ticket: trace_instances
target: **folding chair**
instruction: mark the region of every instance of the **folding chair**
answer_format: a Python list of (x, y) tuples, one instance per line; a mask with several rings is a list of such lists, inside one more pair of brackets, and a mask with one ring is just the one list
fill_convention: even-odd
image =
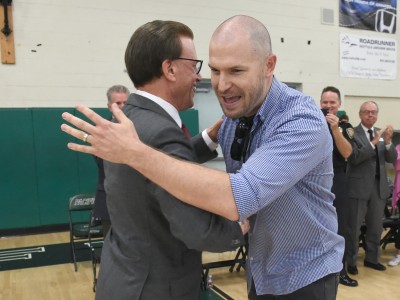
[(366, 223), (363, 223), (360, 228), (359, 241), (359, 247), (363, 248), (366, 252), (366, 232), (367, 228), (365, 224)]
[[(385, 218), (383, 222), (383, 226), (385, 230), (389, 230), (388, 231), (381, 240), (380, 244), (382, 247), (382, 249), (385, 249), (387, 244), (396, 242), (395, 241), (395, 237), (399, 234), (400, 226), (400, 219), (398, 209), (400, 203), (399, 202), (398, 200), (396, 208), (392, 208), (390, 201), (387, 207), (385, 207)], [(388, 207), (389, 205), (390, 209)]]
[(206, 289), (207, 285), (207, 279), (209, 272), (209, 270), (214, 268), (229, 267), (229, 272), (233, 273), (233, 270), (237, 263), (236, 271), (239, 272), (241, 268), (245, 269), (246, 259), (247, 259), (248, 247), (248, 237), (249, 236), (245, 235), (245, 244), (241, 246), (237, 249), (236, 255), (234, 259), (221, 261), (213, 262), (202, 264), (202, 272), (201, 276), (202, 280), (201, 285), (204, 290)]
[[(76, 250), (90, 250), (90, 239), (96, 237), (102, 237), (102, 230), (101, 225), (91, 226), (91, 210), (93, 209), (95, 200), (94, 195), (88, 194), (79, 194), (69, 198), (68, 210), (69, 216), (70, 242), (70, 246), (71, 258), (74, 264), (74, 270), (77, 271), (77, 263)], [(82, 243), (77, 244), (78, 240)], [(86, 242), (86, 244), (81, 245)]]
[[(384, 250), (387, 244), (394, 243), (394, 237), (398, 232), (400, 228), (400, 219), (398, 214), (395, 210), (391, 208), (391, 200), (389, 197), (387, 200), (388, 205), (384, 207), (384, 212), (382, 221), (383, 229), (388, 232), (380, 239), (380, 244)], [(363, 223), (360, 229), (359, 242), (359, 246), (366, 250), (366, 236), (367, 228), (365, 224)]]
[[(91, 258), (93, 274), (93, 292), (97, 291), (96, 290), (97, 280), (97, 266), (99, 263), (100, 265), (102, 248), (104, 240), (104, 236), (103, 231), (100, 237), (96, 232), (94, 232), (94, 236), (93, 238), (92, 231), (92, 222), (90, 222), (89, 226), (89, 242), (91, 253)], [(91, 218), (93, 221), (93, 209), (91, 212)]]

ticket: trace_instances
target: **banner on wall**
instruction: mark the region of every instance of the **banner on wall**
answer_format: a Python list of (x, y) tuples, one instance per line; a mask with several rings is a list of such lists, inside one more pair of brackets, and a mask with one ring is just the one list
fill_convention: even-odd
[(393, 39), (388, 39), (376, 37), (353, 35), (345, 33), (340, 33), (340, 73), (341, 77), (365, 78), (370, 79), (395, 80), (397, 76), (397, 41)]
[(382, 0), (378, 1), (356, 0), (339, 0), (339, 26), (358, 29), (370, 30), (374, 31), (394, 34), (396, 32), (397, 14), (397, 0)]

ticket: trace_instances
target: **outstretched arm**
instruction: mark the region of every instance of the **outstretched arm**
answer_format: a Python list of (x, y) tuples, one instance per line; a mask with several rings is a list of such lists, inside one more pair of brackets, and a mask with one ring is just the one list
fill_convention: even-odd
[(61, 130), (79, 139), (83, 140), (86, 132), (89, 136), (85, 139), (89, 145), (84, 145), (73, 143), (68, 143), (68, 148), (75, 151), (92, 154), (115, 163), (125, 164), (135, 169), (179, 199), (186, 203), (217, 214), (232, 220), (238, 220), (239, 216), (234, 199), (228, 174), (220, 171), (203, 167), (199, 165), (177, 159), (169, 156), (142, 143), (138, 137), (134, 125), (114, 103), (111, 108), (112, 113), (118, 122), (113, 123), (103, 118), (90, 109), (82, 105), (77, 105), (76, 109), (92, 121), (94, 125), (88, 123), (66, 112), (62, 114), (63, 119), (77, 127), (78, 129), (62, 123)]

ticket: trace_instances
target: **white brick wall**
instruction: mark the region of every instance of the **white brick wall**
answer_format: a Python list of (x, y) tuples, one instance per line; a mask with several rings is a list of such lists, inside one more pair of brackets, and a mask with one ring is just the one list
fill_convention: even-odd
[[(198, 57), (205, 60), (205, 66), (201, 73), (205, 79), (209, 77), (208, 62), (208, 41), (215, 27), (228, 17), (238, 14), (247, 14), (255, 17), (264, 23), (271, 33), (273, 50), (278, 56), (276, 75), (281, 81), (302, 83), (304, 92), (312, 96), (318, 101), (321, 89), (327, 85), (335, 85), (342, 91), (345, 101), (345, 108), (349, 113), (351, 122), (355, 125), (359, 122), (357, 110), (362, 99), (376, 99), (382, 106), (378, 126), (390, 123), (400, 130), (400, 119), (397, 112), (400, 112), (400, 71), (397, 79), (393, 81), (340, 78), (339, 73), (339, 32), (347, 32), (363, 35), (379, 35), (399, 40), (399, 33), (393, 35), (347, 29), (338, 27), (338, 0), (204, 0), (200, 1), (186, 0), (85, 0), (73, 1), (51, 0), (13, 0), (13, 18), (16, 55), (16, 65), (0, 65), (0, 107), (70, 107), (79, 102), (93, 107), (104, 107), (106, 101), (105, 92), (108, 87), (114, 84), (123, 84), (134, 90), (125, 70), (124, 61), (124, 51), (130, 36), (136, 28), (146, 22), (156, 19), (170, 19), (180, 21), (190, 26), (194, 30)], [(334, 9), (334, 25), (321, 25), (321, 8)]]

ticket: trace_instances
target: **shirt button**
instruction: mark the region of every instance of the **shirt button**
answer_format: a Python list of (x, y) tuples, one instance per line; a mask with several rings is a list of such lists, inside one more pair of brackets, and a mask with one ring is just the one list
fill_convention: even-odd
[(250, 260), (253, 261), (255, 259), (252, 257), (250, 257)]

